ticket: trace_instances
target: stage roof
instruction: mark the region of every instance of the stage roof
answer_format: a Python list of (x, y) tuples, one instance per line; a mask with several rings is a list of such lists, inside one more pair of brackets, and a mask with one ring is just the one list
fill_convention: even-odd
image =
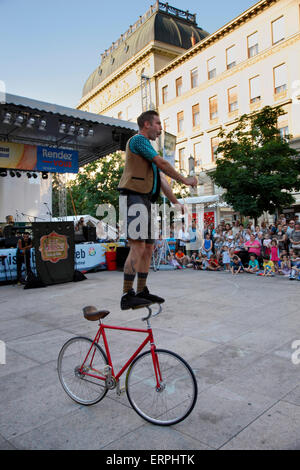
[(79, 154), (79, 167), (105, 156), (118, 150), (125, 150), (127, 140), (139, 130), (137, 124), (70, 108), (13, 95), (5, 94), (5, 102), (0, 102), (0, 141), (13, 142), (34, 145), (39, 145), (77, 150)]

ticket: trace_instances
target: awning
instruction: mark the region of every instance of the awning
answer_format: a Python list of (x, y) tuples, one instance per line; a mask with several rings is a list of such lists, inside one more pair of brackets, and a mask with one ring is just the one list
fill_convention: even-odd
[(177, 200), (182, 204), (210, 204), (221, 201), (220, 200), (220, 196), (218, 195), (209, 195), (207, 196), (203, 196), (189, 197), (182, 199)]
[(79, 167), (118, 150), (125, 150), (127, 140), (139, 130), (137, 124), (91, 113), (14, 95), (6, 94), (4, 103), (0, 102), (0, 141), (20, 143), (34, 145), (40, 145), (77, 150), (79, 154)]

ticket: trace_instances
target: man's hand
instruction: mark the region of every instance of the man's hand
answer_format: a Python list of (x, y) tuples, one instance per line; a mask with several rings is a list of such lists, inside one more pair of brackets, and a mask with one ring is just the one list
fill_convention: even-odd
[(185, 178), (184, 184), (188, 186), (196, 187), (198, 183), (197, 178), (195, 176), (192, 176)]

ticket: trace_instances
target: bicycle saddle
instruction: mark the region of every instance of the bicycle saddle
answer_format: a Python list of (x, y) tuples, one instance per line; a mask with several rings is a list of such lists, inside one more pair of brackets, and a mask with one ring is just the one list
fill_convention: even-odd
[(102, 310), (98, 311), (95, 306), (88, 306), (83, 308), (83, 313), (85, 318), (90, 321), (96, 321), (105, 318), (110, 312), (106, 310)]

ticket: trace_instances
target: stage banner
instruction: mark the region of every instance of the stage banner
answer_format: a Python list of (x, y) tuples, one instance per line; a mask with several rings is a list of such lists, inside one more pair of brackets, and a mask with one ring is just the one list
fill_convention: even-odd
[(35, 249), (36, 265), (36, 269), (42, 281), (47, 285), (56, 284), (73, 281), (74, 271), (75, 244), (74, 239), (74, 222), (46, 222), (36, 223), (32, 223), (33, 237), (33, 244)]
[(8, 169), (60, 173), (78, 173), (78, 151), (60, 148), (48, 147), (14, 143), (0, 142), (0, 168)]

